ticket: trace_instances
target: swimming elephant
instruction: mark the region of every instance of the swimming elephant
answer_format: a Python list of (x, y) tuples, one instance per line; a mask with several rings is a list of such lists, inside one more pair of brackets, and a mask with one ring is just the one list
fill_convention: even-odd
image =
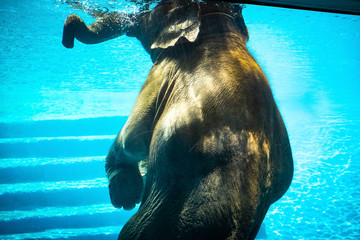
[[(153, 10), (135, 14), (110, 14), (88, 26), (77, 15), (70, 15), (64, 24), (63, 43), (66, 47), (73, 47), (75, 38), (88, 44), (101, 42), (125, 34), (138, 38), (154, 62), (148, 76), (141, 89), (131, 114), (113, 144), (106, 158), (106, 167), (112, 204), (117, 208), (131, 209), (141, 201), (139, 209), (122, 229), (118, 239), (167, 239), (197, 240), (222, 239), (254, 239), (270, 205), (276, 201), (287, 191), (293, 177), (293, 160), (286, 128), (273, 97), (267, 78), (246, 47), (248, 32), (243, 19), (241, 6), (228, 3), (200, 2), (188, 0), (162, 1)], [(144, 162), (147, 169), (146, 176), (142, 177), (139, 168), (139, 162)]]

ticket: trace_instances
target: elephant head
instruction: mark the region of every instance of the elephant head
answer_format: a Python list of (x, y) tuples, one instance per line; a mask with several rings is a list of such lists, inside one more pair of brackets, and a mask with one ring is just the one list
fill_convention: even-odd
[(186, 41), (193, 42), (196, 40), (200, 29), (200, 18), (199, 20), (200, 9), (199, 4), (190, 4), (192, 1), (186, 0), (166, 1), (162, 2), (153, 10), (140, 15), (138, 22), (138, 27), (127, 34), (130, 36), (137, 36), (143, 44), (145, 48), (150, 54), (151, 50), (160, 48), (165, 49), (173, 46), (182, 38)]
[(213, 15), (224, 16), (234, 20), (245, 41), (248, 41), (248, 32), (242, 17), (242, 6), (228, 3), (201, 3), (191, 0), (175, 0), (171, 1), (162, 1), (151, 11), (145, 11), (139, 14), (111, 13), (105, 15), (99, 20), (87, 27), (81, 18), (74, 14), (69, 16), (65, 21), (63, 35), (63, 45), (68, 48), (74, 47), (74, 37), (80, 41), (87, 44), (93, 44), (102, 42), (126, 34), (132, 37), (137, 37), (141, 42), (145, 50), (150, 54), (154, 62), (162, 49), (166, 49), (179, 43), (190, 42), (195, 42), (199, 36), (202, 18)]
[[(183, 240), (200, 239), (254, 239), (269, 207), (285, 193), (291, 183), (293, 171), (292, 155), (286, 129), (273, 97), (267, 78), (246, 47), (248, 32), (241, 14), (242, 8), (234, 4), (185, 0), (161, 1), (153, 10), (134, 15), (130, 14), (110, 14), (88, 26), (76, 15), (69, 16), (64, 25), (63, 45), (73, 47), (74, 38), (89, 44), (101, 42), (124, 34), (138, 38), (155, 63), (142, 87), (129, 117), (110, 149), (105, 166), (109, 182), (110, 197), (113, 205), (118, 208), (131, 209), (141, 201), (140, 208), (122, 229), (118, 239), (179, 239)], [(139, 162), (144, 162), (147, 170), (145, 178), (141, 175)]]

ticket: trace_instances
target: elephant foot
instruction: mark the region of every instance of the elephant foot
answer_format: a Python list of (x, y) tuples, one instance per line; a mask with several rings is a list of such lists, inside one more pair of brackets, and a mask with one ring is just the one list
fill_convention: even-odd
[(138, 168), (134, 168), (133, 166), (129, 167), (122, 167), (113, 171), (113, 172), (109, 178), (109, 191), (112, 205), (117, 208), (121, 208), (122, 207), (126, 210), (130, 210), (134, 208), (137, 203), (140, 203), (142, 195), (143, 187), (143, 180)]

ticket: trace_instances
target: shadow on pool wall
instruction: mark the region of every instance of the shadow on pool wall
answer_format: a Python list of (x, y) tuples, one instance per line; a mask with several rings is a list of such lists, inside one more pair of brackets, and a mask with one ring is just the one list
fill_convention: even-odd
[[(107, 193), (103, 161), (109, 147), (130, 111), (140, 88), (151, 66), (151, 61), (141, 46), (134, 39), (123, 37), (99, 45), (87, 46), (79, 44), (71, 51), (64, 49), (61, 43), (61, 32), (64, 20), (70, 13), (77, 13), (91, 22), (90, 18), (64, 6), (54, 8), (53, 2), (41, 0), (31, 4), (27, 1), (13, 1), (5, 0), (0, 2), (0, 29), (2, 33), (0, 44), (0, 123), (0, 233), (4, 239), (24, 239), (38, 236), (59, 238), (80, 239), (85, 236), (89, 239), (115, 239), (127, 218), (135, 212), (126, 212), (112, 209)], [(360, 135), (360, 106), (358, 94), (360, 90), (360, 43), (359, 16), (354, 16), (255, 6), (248, 5), (243, 12), (250, 36), (248, 47), (267, 75), (277, 102), (286, 123), (292, 147), (295, 164), (294, 180), (287, 194), (278, 202), (271, 207), (264, 221), (268, 239), (360, 239), (359, 181), (360, 155), (359, 143)]]

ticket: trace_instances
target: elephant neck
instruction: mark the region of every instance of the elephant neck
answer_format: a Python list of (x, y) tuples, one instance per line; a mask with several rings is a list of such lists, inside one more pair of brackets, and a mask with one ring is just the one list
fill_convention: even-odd
[(202, 18), (211, 17), (211, 16), (215, 17), (224, 16), (229, 18), (235, 21), (235, 18), (229, 14), (222, 12), (209, 12), (211, 13), (206, 13), (201, 16)]
[(212, 36), (218, 37), (222, 35), (226, 35), (229, 34), (234, 35), (234, 34), (239, 36), (240, 37), (242, 42), (246, 43), (247, 39), (246, 38), (241, 32), (239, 28), (237, 27), (236, 23), (236, 19), (232, 16), (226, 13), (222, 12), (209, 12), (211, 13), (206, 13), (202, 14), (201, 19), (201, 26), (200, 33), (202, 38), (207, 38), (207, 39)]

